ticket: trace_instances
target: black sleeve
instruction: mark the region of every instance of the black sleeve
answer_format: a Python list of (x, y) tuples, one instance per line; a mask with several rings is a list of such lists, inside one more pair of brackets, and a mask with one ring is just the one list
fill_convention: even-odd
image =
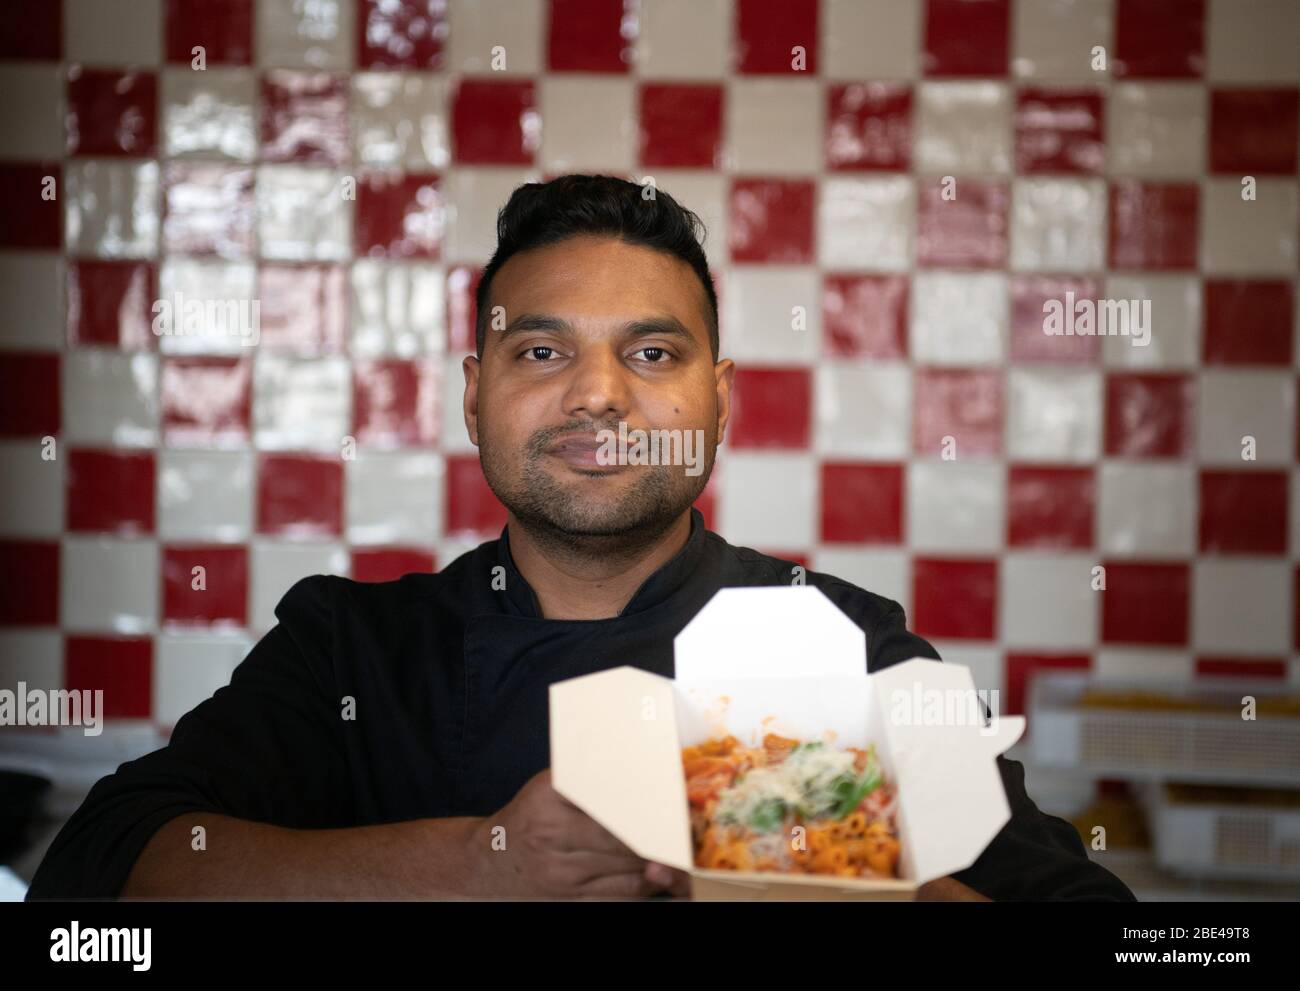
[(351, 811), (341, 715), (330, 658), (332, 579), (318, 576), (298, 581), (276, 607), (277, 625), (260, 640), (234, 671), (230, 682), (177, 721), (167, 746), (123, 765), (98, 783), (57, 835), (32, 880), (27, 899), (117, 897), (141, 851), (155, 832), (168, 821), (187, 812), (208, 811), (248, 820), (302, 828), (348, 824)]
[[(999, 755), (997, 762), (1010, 806), (1011, 818), (972, 865), (952, 877), (993, 900), (1103, 900), (1136, 901), (1132, 893), (1117, 877), (1088, 858), (1082, 839), (1072, 824), (1040, 811), (1025, 790), (1023, 764)], [(926, 640), (907, 630), (904, 610), (895, 602), (869, 633), (868, 670), (875, 671), (919, 656), (940, 660), (938, 653)]]

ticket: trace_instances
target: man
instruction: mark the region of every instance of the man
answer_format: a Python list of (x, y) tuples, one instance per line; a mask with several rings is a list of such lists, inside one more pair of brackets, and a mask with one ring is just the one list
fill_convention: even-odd
[[(477, 355), (465, 359), (464, 417), (490, 486), (509, 512), (502, 536), (457, 559), (442, 571), (370, 586), (324, 575), (301, 580), (279, 602), (276, 625), (235, 671), (231, 683), (177, 722), (168, 747), (124, 765), (96, 786), (50, 847), (28, 897), (162, 896), (261, 897), (633, 896), (686, 891), (684, 875), (643, 861), (552, 789), (548, 775), (547, 689), (557, 681), (624, 664), (672, 676), (672, 639), (721, 586), (791, 584), (795, 565), (723, 542), (692, 507), (707, 481), (731, 411), (733, 363), (719, 358), (716, 296), (698, 238), (699, 220), (666, 195), (611, 177), (567, 176), (517, 189), (498, 219), (499, 244), (478, 285)], [(925, 898), (1132, 898), (1121, 882), (1089, 860), (1073, 827), (1041, 813), (1025, 793), (1021, 765), (999, 759), (1014, 817), (972, 867), (924, 888)], [(908, 631), (900, 605), (828, 575), (805, 575), (864, 629), (869, 671), (936, 651)], [(705, 470), (692, 473), (682, 464), (612, 464), (601, 452), (601, 430), (702, 430)]]

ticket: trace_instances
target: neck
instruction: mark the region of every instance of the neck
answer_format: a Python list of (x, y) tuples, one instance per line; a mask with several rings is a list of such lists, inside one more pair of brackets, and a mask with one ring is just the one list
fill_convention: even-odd
[(597, 537), (559, 543), (527, 529), (512, 513), (508, 515), (509, 550), (515, 565), (533, 590), (544, 618), (589, 620), (617, 617), (643, 582), (684, 548), (691, 531), (691, 512), (687, 510), (665, 530), (633, 536)]

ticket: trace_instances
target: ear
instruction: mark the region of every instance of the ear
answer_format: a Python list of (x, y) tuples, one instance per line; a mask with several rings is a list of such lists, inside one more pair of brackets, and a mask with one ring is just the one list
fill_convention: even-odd
[(478, 432), (478, 391), (479, 375), (481, 367), (478, 357), (471, 355), (464, 358), (462, 365), (466, 383), (463, 401), (463, 409), (466, 426), (470, 440), (477, 447), (479, 443)]
[(731, 359), (725, 359), (715, 364), (715, 376), (718, 414), (717, 429), (717, 441), (719, 445), (723, 443), (731, 409), (731, 395), (734, 382), (735, 364)]

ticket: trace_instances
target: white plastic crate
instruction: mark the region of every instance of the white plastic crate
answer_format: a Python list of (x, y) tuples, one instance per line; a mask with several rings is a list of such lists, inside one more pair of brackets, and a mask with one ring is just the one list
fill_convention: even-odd
[(1147, 796), (1148, 818), (1154, 841), (1155, 860), (1160, 868), (1180, 875), (1208, 878), (1264, 880), (1279, 882), (1300, 880), (1300, 807), (1242, 803), (1213, 798), (1173, 798), (1162, 786), (1152, 786)]

